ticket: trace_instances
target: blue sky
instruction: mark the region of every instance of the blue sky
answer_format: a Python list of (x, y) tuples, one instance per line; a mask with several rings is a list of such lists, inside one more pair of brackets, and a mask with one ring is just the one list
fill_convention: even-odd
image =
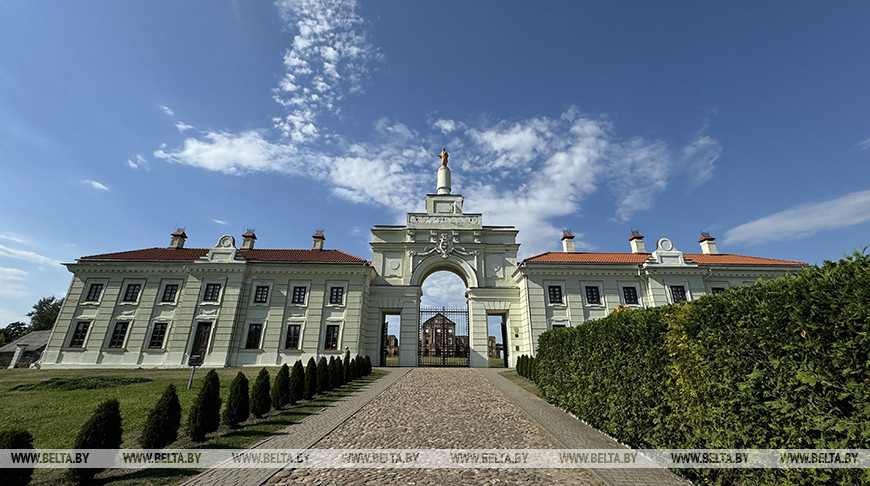
[(464, 194), (466, 212), (483, 212), (485, 224), (515, 225), (520, 229), (521, 257), (558, 249), (562, 227), (573, 230), (581, 251), (627, 251), (629, 230), (637, 227), (650, 241), (669, 236), (682, 251), (695, 252), (700, 229), (718, 237), (719, 251), (820, 263), (870, 244), (870, 34), (867, 2), (551, 2), (479, 1), (401, 2), (111, 1), (53, 2), (11, 0), (0, 6), (0, 325), (21, 319), (40, 296), (65, 294), (71, 276), (60, 264), (91, 254), (167, 245), (175, 226), (186, 227), (189, 247), (212, 247), (220, 236), (256, 228), (260, 248), (309, 248), (311, 233), (322, 228), (328, 245), (369, 259), (370, 226), (400, 223), (406, 211), (422, 211), (424, 194), (433, 192), (441, 147), (449, 151), (455, 193)]

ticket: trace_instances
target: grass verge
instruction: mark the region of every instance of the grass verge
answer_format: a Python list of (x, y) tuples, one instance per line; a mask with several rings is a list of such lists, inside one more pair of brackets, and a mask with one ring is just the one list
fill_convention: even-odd
[[(184, 433), (187, 413), (199, 389), (205, 370), (197, 370), (192, 390), (187, 390), (188, 370), (45, 370), (16, 369), (0, 371), (0, 429), (24, 425), (34, 437), (34, 447), (38, 449), (60, 449), (72, 447), (75, 435), (97, 405), (106, 399), (115, 398), (119, 400), (123, 424), (122, 448), (139, 448), (138, 441), (148, 413), (169, 383), (175, 384), (183, 412), (179, 439), (167, 448), (242, 448), (255, 444), (275, 432), (299, 422), (387, 373), (381, 370), (373, 370), (371, 375), (338, 389), (295, 406), (272, 412), (262, 419), (245, 422), (240, 428), (230, 429), (223, 426), (206, 441), (194, 444)], [(105, 472), (101, 484), (176, 484), (198, 471), (145, 469), (140, 471), (116, 470)], [(22, 390), (21, 385), (31, 385), (51, 379), (80, 379), (85, 378), (120, 382), (134, 378), (147, 378), (151, 381), (104, 388), (64, 390), (52, 389)], [(226, 401), (231, 380), (240, 370), (253, 382), (260, 367), (218, 369), (221, 385), (221, 398)], [(36, 469), (31, 484), (63, 484), (66, 469)], [(272, 380), (279, 368), (268, 368)]]
[(542, 394), (534, 382), (523, 377), (518, 374), (515, 369), (509, 369), (509, 370), (498, 373), (527, 391), (541, 398), (543, 398)]

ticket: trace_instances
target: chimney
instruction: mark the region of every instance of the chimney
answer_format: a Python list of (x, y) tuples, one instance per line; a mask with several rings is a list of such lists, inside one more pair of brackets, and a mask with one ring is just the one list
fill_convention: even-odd
[(564, 230), (563, 234), (561, 238), (563, 250), (563, 252), (568, 253), (575, 253), (574, 235), (568, 230)]
[(171, 239), (169, 247), (170, 248), (180, 249), (184, 247), (185, 239), (186, 241), (187, 236), (183, 228), (178, 228), (175, 232), (171, 233)]
[(640, 234), (638, 230), (633, 229), (631, 235), (629, 239), (632, 253), (647, 253), (644, 242), (644, 236)]
[(312, 249), (317, 250), (323, 250), (323, 248), (325, 237), (322, 230), (317, 230), (313, 237), (313, 244)]
[(701, 236), (698, 241), (700, 244), (701, 249), (703, 254), (719, 254), (715, 241), (715, 237), (710, 236), (709, 232), (701, 232)]
[(251, 250), (254, 249), (255, 240), (257, 239), (253, 229), (249, 229), (242, 235), (243, 239), (241, 249), (247, 249)]

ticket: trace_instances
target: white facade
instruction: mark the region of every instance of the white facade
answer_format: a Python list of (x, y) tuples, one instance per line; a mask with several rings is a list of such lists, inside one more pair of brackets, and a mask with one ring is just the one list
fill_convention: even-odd
[(803, 263), (718, 253), (713, 237), (702, 235), (700, 254), (682, 254), (666, 237), (659, 240), (653, 253), (646, 253), (642, 235), (632, 234), (629, 253), (575, 253), (572, 235), (563, 235), (563, 252), (546, 253), (517, 262), (516, 228), (483, 225), (483, 215), (463, 212), (463, 196), (450, 194), (450, 172), (445, 159), (437, 177), (437, 194), (426, 195), (426, 213), (409, 213), (404, 226), (375, 226), (372, 230), (372, 262), (335, 250), (323, 250), (323, 234), (315, 234), (311, 250), (255, 250), (256, 235), (248, 231), (240, 248), (225, 234), (212, 249), (184, 249), (185, 234), (181, 231), (172, 234), (171, 246), (84, 257), (68, 266), (74, 278), (39, 365), (47, 367), (184, 367), (195, 354), (208, 367), (278, 365), (345, 353), (370, 355), (377, 364), (383, 344), (385, 316), (400, 315), (399, 366), (417, 366), (421, 285), (435, 271), (452, 271), (465, 282), (469, 317), (470, 367), (488, 367), (488, 316), (500, 316), (505, 328), (505, 346), (511, 366), (521, 354), (534, 354), (538, 335), (555, 327), (580, 325), (587, 320), (603, 317), (619, 307), (651, 307), (679, 301), (799, 270)]

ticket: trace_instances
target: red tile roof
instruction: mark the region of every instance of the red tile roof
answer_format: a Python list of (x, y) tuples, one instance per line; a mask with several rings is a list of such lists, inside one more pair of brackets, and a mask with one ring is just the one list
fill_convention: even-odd
[[(338, 263), (367, 264), (366, 260), (339, 250), (309, 250), (287, 249), (239, 249), (239, 253), (248, 261), (255, 262), (306, 263)], [(193, 261), (207, 255), (209, 250), (205, 248), (150, 248), (146, 249), (87, 256), (83, 257), (78, 260), (91, 261)]]
[[(522, 263), (589, 264), (642, 264), (650, 257), (650, 253), (579, 253), (550, 252), (525, 259)], [(684, 254), (684, 258), (700, 265), (745, 266), (806, 266), (807, 264), (803, 262), (780, 260), (730, 254)]]

